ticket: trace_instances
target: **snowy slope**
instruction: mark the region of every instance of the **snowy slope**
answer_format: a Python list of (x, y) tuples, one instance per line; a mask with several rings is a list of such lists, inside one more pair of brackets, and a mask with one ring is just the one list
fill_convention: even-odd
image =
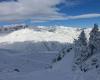
[[(74, 55), (73, 51), (72, 51), (67, 55), (59, 62), (53, 65), (55, 66), (51, 69), (39, 71), (31, 72), (28, 74), (27, 73), (21, 74), (16, 73), (12, 74), (2, 74), (0, 75), (1, 79), (6, 80), (6, 79), (9, 80), (34, 80), (32, 79), (37, 80), (99, 80), (100, 79), (99, 75), (98, 75), (93, 71), (87, 73), (77, 72), (73, 73), (75, 72), (72, 72), (71, 66), (72, 66), (73, 59), (73, 55)], [(94, 74), (91, 74), (92, 73)], [(5, 76), (7, 77), (4, 77)]]
[[(70, 49), (68, 48), (71, 47), (74, 40), (74, 39), (78, 39), (77, 38), (80, 33), (82, 29), (79, 28), (63, 27), (50, 28), (44, 27), (40, 27), (36, 28), (28, 28), (15, 31), (11, 33), (3, 35), (5, 36), (0, 36), (0, 79), (3, 80), (41, 80), (79, 80), (83, 77), (86, 76), (86, 78), (87, 78), (87, 75), (81, 76), (80, 72), (74, 73), (72, 71), (72, 65), (74, 53), (72, 49), (71, 52), (65, 53), (67, 54), (60, 62), (53, 64), (52, 62), (59, 53), (60, 52), (66, 47), (66, 49)], [(91, 29), (87, 29), (85, 30), (87, 37), (88, 37)], [(84, 79), (81, 80), (84, 80), (90, 80), (88, 79), (82, 78)], [(48, 69), (51, 68), (53, 69)], [(89, 79), (91, 76), (90, 74), (90, 76)]]
[[(73, 79), (73, 75), (71, 74), (74, 74), (69, 72), (72, 72), (71, 69), (70, 65), (71, 67), (72, 63), (71, 65), (72, 62), (73, 54), (67, 54), (69, 55), (65, 56), (63, 60), (56, 64), (55, 63), (53, 69), (50, 69), (42, 71), (30, 72), (32, 73), (22, 75), (18, 74), (17, 73), (17, 77), (16, 74), (11, 74), (13, 75), (11, 78), (11, 75), (7, 74), (6, 75), (8, 77), (4, 78), (3, 79), (4, 74), (3, 76), (0, 76), (1, 77), (3, 77), (1, 79), (14, 80), (34, 80), (32, 79), (37, 80), (68, 80), (66, 79), (71, 80), (75, 80)], [(69, 63), (69, 66), (68, 65)]]

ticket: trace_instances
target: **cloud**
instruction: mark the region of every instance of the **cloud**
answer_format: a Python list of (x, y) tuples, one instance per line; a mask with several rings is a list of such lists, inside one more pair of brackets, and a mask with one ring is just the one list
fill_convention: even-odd
[(47, 21), (56, 20), (69, 20), (78, 19), (82, 19), (93, 18), (100, 17), (100, 14), (95, 13), (91, 13), (89, 14), (85, 14), (73, 16), (69, 16), (63, 15), (59, 16), (55, 15), (57, 16), (44, 17), (34, 18), (32, 22), (42, 22), (43, 20), (43, 22)]
[(74, 16), (67, 15), (63, 13), (57, 12), (60, 10), (55, 6), (62, 3), (63, 3), (67, 5), (68, 6), (76, 5), (80, 3), (79, 0), (18, 0), (17, 2), (11, 1), (13, 2), (1, 2), (0, 5), (0, 21), (11, 21), (9, 22), (13, 21), (11, 22), (15, 21), (28, 19), (32, 19), (32, 22), (42, 22), (52, 20), (61, 20), (76, 19), (91, 18), (96, 17), (100, 17), (100, 14), (93, 13), (80, 15)]
[(94, 13), (89, 13), (91, 14), (86, 14), (75, 16), (69, 16), (68, 19), (82, 19), (89, 18), (93, 18), (100, 17), (100, 14)]
[(13, 19), (17, 20), (22, 19), (33, 18), (31, 17), (35, 18), (33, 17), (43, 16), (58, 15), (62, 15), (56, 11), (59, 9), (54, 6), (58, 4), (59, 4), (63, 1), (61, 0), (20, 0), (17, 2), (1, 2), (0, 5), (0, 18), (1, 22), (3, 20), (8, 20)]
[(38, 19), (42, 17), (47, 18), (52, 18), (56, 17), (55, 18), (58, 16), (59, 18), (59, 16), (61, 17), (65, 15), (65, 14), (57, 12), (60, 10), (55, 6), (62, 3), (67, 5), (69, 6), (73, 4), (75, 4), (77, 3), (75, 2), (79, 0), (17, 0), (15, 2), (12, 0), (9, 2), (8, 1), (10, 0), (7, 0), (7, 2), (5, 1), (6, 2), (1, 2), (0, 5), (0, 21), (13, 21), (26, 19), (33, 18), (31, 19), (36, 19), (36, 18)]

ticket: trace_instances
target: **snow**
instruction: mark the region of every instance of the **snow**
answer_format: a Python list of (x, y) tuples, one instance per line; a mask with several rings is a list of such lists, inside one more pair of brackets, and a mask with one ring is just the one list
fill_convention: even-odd
[[(83, 73), (79, 71), (75, 72), (72, 71), (72, 67), (74, 54), (73, 48), (70, 52), (67, 52), (63, 59), (60, 61), (56, 63), (52, 63), (52, 61), (65, 46), (68, 50), (70, 46), (71, 46), (75, 38), (76, 40), (82, 29), (78, 28), (64, 27), (62, 26), (54, 28), (50, 28), (42, 27), (41, 26), (37, 28), (42, 30), (38, 31), (32, 28), (28, 28), (15, 31), (10, 33), (6, 33), (5, 35), (1, 36), (0, 37), (0, 80), (99, 80), (100, 78), (98, 75), (96, 75), (95, 71), (92, 71), (87, 73)], [(89, 37), (89, 33), (91, 29), (85, 29), (85, 34), (86, 32), (87, 37)], [(49, 30), (52, 29), (56, 29), (52, 31)], [(95, 75), (94, 75), (90, 73), (95, 73)], [(17, 69), (18, 71), (15, 70)]]
[[(56, 64), (55, 64), (53, 69), (50, 69), (42, 71), (30, 72), (32, 73), (22, 75), (18, 74), (20, 75), (16, 74), (13, 75), (12, 73), (13, 76), (11, 78), (11, 75), (7, 74), (6, 73), (6, 78), (4, 79), (11, 80), (34, 80), (32, 79), (37, 80), (63, 80), (68, 79), (69, 80), (73, 80), (73, 77), (71, 76), (73, 76), (71, 72), (73, 72), (71, 70), (71, 66), (70, 68), (72, 61), (73, 55), (72, 54), (68, 54), (68, 55), (64, 57), (64, 59), (60, 62)], [(69, 63), (69, 67), (68, 65)]]
[(0, 37), (0, 43), (5, 42), (11, 42), (9, 43), (17, 42), (30, 41), (34, 40), (35, 42), (42, 41), (54, 41), (63, 42), (67, 42), (70, 43), (68, 42), (72, 43), (75, 37), (76, 38), (79, 34), (80, 33), (75, 30), (77, 29), (69, 28), (60, 28), (59, 30), (59, 28), (54, 32), (43, 31), (39, 32), (35, 31), (31, 29), (29, 29), (25, 28), (27, 29), (22, 29), (11, 33), (7, 35), (3, 36)]
[[(37, 80), (99, 80), (100, 78), (98, 75), (94, 75), (90, 73), (92, 72), (86, 73), (78, 72), (76, 73), (72, 72), (71, 68), (73, 60), (73, 55), (74, 55), (73, 51), (71, 52), (67, 55), (59, 62), (53, 65), (55, 66), (51, 69), (38, 71), (32, 72), (31, 71), (28, 75), (27, 73), (21, 74), (15, 73), (13, 74), (8, 75), (10, 74), (5, 74), (6, 78), (2, 78), (2, 77), (1, 75), (1, 79), (3, 79), (7, 80), (5, 79), (10, 80), (34, 80), (32, 79)], [(92, 73), (94, 73), (93, 71)], [(12, 75), (12, 78), (11, 76)]]

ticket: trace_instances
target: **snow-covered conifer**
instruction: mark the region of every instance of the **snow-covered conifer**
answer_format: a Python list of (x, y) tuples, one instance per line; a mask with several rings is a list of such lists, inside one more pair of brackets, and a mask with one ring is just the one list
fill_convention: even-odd
[(74, 60), (74, 66), (80, 66), (87, 54), (87, 38), (86, 38), (84, 30), (80, 33), (80, 34), (77, 41), (76, 39), (75, 41), (74, 44), (75, 42), (74, 49), (75, 53)]
[[(99, 34), (99, 32), (98, 25), (96, 24), (94, 24), (94, 27), (90, 33), (89, 43), (88, 48), (88, 52), (91, 56), (92, 55), (97, 52), (95, 52), (97, 48), (97, 47), (99, 44), (98, 43), (98, 39), (100, 41), (98, 38)], [(100, 42), (99, 41), (99, 43), (100, 43)]]

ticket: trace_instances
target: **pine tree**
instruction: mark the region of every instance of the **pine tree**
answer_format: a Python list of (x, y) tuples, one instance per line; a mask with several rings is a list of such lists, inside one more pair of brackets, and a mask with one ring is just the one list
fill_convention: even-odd
[[(93, 67), (95, 67), (98, 68), (99, 65), (97, 61), (100, 61), (93, 55), (99, 53), (100, 51), (97, 50), (100, 50), (100, 40), (99, 37), (100, 37), (100, 33), (98, 28), (98, 25), (97, 24), (94, 24), (94, 28), (91, 30), (91, 32), (90, 32), (90, 38), (89, 38), (89, 42), (88, 42), (88, 51), (86, 57), (84, 58), (84, 63), (82, 63), (82, 65), (81, 65), (81, 70), (85, 72), (91, 69), (93, 69)], [(94, 57), (94, 58), (93, 57)], [(95, 58), (95, 59), (94, 59)], [(90, 65), (90, 66), (89, 65)]]
[(87, 54), (87, 38), (86, 38), (84, 30), (80, 33), (80, 34), (77, 41), (76, 39), (74, 43), (75, 43), (74, 51), (75, 53), (74, 60), (74, 68), (76, 66), (77, 67), (78, 66), (79, 67), (83, 61)]
[(83, 30), (79, 36), (77, 41), (76, 39), (75, 42), (75, 54), (76, 52), (75, 57), (82, 55), (83, 54), (84, 54), (87, 44), (87, 38), (86, 38), (84, 30)]
[(99, 31), (98, 26), (97, 24), (94, 24), (94, 27), (90, 33), (89, 44), (88, 49), (89, 47), (88, 51), (89, 55), (92, 55), (97, 52), (93, 52), (96, 51), (97, 47), (98, 44), (99, 46), (100, 41), (97, 45), (98, 35)]
[(75, 54), (78, 54), (75, 56), (74, 65), (74, 69), (76, 69), (76, 68), (84, 72), (86, 72), (92, 69), (98, 70), (100, 65), (100, 58), (97, 56), (100, 56), (99, 52), (100, 54), (100, 32), (98, 28), (98, 25), (96, 24), (94, 24), (94, 28), (92, 29), (90, 33), (90, 37), (87, 45), (86, 40), (86, 38), (84, 34), (84, 32), (83, 30), (78, 38), (78, 40), (75, 40)]

